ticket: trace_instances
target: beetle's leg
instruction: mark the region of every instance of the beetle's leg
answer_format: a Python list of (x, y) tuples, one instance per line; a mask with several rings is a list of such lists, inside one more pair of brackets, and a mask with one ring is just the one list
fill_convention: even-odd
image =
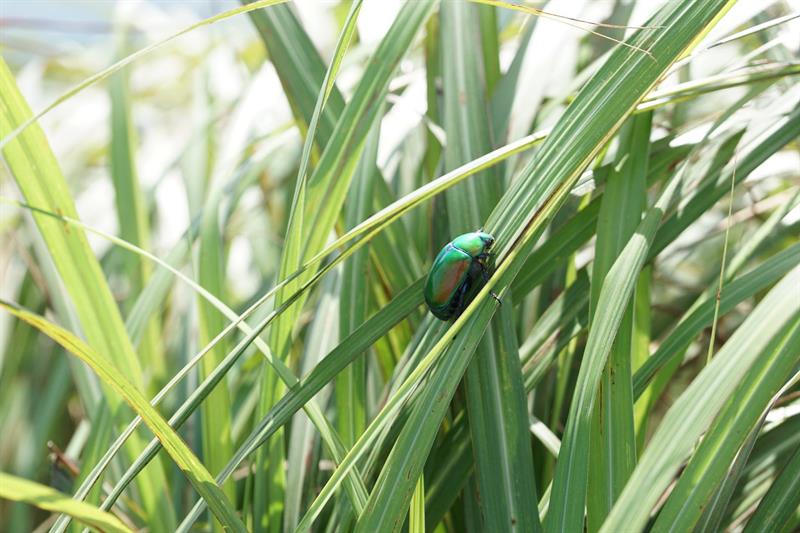
[[(487, 269), (483, 269), (482, 274), (484, 283), (488, 282), (490, 276)], [(498, 304), (502, 305), (502, 302), (500, 298), (494, 291), (490, 291), (490, 295), (498, 302)]]

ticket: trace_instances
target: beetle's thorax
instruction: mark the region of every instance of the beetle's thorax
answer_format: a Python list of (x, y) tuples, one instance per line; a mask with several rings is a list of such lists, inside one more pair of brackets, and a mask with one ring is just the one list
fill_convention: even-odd
[(464, 234), (457, 237), (451, 241), (452, 245), (473, 257), (477, 257), (490, 249), (495, 239), (490, 235), (486, 233), (478, 231)]

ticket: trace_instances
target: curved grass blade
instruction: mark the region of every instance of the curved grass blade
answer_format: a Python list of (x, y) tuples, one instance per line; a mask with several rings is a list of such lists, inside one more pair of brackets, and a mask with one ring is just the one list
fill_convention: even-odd
[(586, 504), (589, 462), (589, 439), (594, 398), (600, 384), (601, 375), (640, 272), (645, 262), (647, 254), (664, 213), (676, 198), (680, 182), (680, 174), (676, 173), (668, 182), (655, 205), (647, 210), (646, 215), (609, 270), (602, 285), (596, 306), (597, 310), (591, 323), (583, 359), (577, 379), (554, 478), (546, 526), (548, 531), (573, 530), (583, 525), (583, 509)]
[(649, 443), (628, 483), (601, 530), (605, 532), (617, 531), (621, 527), (643, 528), (653, 506), (671, 481), (675, 473), (690, 452), (695, 442), (712, 422), (758, 356), (777, 334), (800, 313), (800, 302), (792, 292), (800, 282), (800, 267), (795, 267), (764, 297), (706, 367), (692, 382), (667, 413)]
[[(358, 358), (337, 376), (335, 387), (338, 428), (345, 444), (349, 449), (363, 431), (367, 420), (367, 366), (365, 358)], [(356, 330), (367, 318), (369, 309), (370, 273), (368, 269), (370, 249), (361, 249), (354, 253), (352, 259), (343, 265), (339, 306), (340, 310), (338, 327), (340, 338), (345, 338)], [(345, 229), (351, 228), (368, 216), (371, 211), (376, 180), (383, 178), (375, 172), (380, 136), (380, 122), (376, 122), (368, 135), (363, 155), (357, 166), (344, 208), (343, 221)]]
[(798, 447), (789, 461), (778, 475), (772, 485), (759, 504), (755, 512), (748, 522), (744, 529), (745, 533), (751, 533), (770, 530), (777, 531), (784, 531), (797, 524), (797, 510), (800, 505), (800, 447)]
[[(254, 428), (217, 478), (221, 480), (227, 479), (243, 461), (267, 439), (288, 422), (294, 414), (349, 364), (390, 329), (422, 304), (422, 288), (424, 280), (419, 279), (393, 299), (390, 303), (365, 322), (351, 335), (345, 339), (306, 376), (289, 390)], [(205, 503), (200, 500), (181, 524), (179, 531), (187, 531), (205, 507)]]
[(147, 401), (137, 389), (108, 361), (98, 355), (91, 347), (68, 331), (51, 323), (39, 316), (21, 309), (6, 301), (0, 299), (0, 307), (39, 330), (90, 366), (104, 382), (118, 394), (139, 414), (198, 492), (208, 504), (214, 515), (223, 525), (233, 531), (245, 532), (246, 529), (233, 508), (211, 476), (199, 460), (156, 410)]
[[(659, 347), (634, 375), (633, 382), (634, 397), (638, 398), (658, 371), (670, 362), (675, 357), (682, 355), (696, 336), (712, 322), (715, 304), (715, 295), (709, 294), (706, 299), (694, 306), (693, 310), (682, 318), (675, 330), (661, 343)], [(719, 302), (721, 314), (729, 312), (738, 304), (772, 284), (785, 275), (800, 262), (800, 242), (776, 254), (751, 271), (731, 281), (726, 287)]]
[[(596, 531), (609, 511), (635, 465), (636, 455), (633, 403), (631, 384), (633, 318), (633, 300), (628, 303), (604, 368), (593, 412), (588, 484), (587, 489), (592, 496), (587, 501), (587, 526), (589, 531)], [(652, 114), (634, 116), (622, 129), (615, 167), (607, 180), (598, 217), (592, 279), (592, 317), (597, 311), (597, 301), (605, 276), (637, 228), (647, 201), (646, 187)]]
[(800, 346), (800, 316), (778, 333), (750, 367), (728, 402), (718, 415), (689, 462), (660, 512), (653, 528), (653, 532), (694, 530), (704, 510), (709, 504), (715, 490), (727, 477), (729, 468), (747, 437), (771, 405), (775, 396), (791, 376), (798, 362), (797, 346)]
[(772, 81), (792, 76), (800, 75), (800, 63), (770, 63), (737, 70), (682, 83), (672, 87), (652, 92), (645, 101), (639, 107), (639, 111), (643, 112), (663, 106), (667, 102), (674, 104), (712, 92), (745, 85), (757, 84), (764, 81)]
[[(150, 230), (146, 207), (142, 193), (137, 172), (135, 154), (136, 136), (131, 124), (131, 105), (127, 72), (119, 72), (109, 80), (109, 91), (111, 99), (111, 138), (110, 151), (111, 177), (115, 192), (114, 196), (120, 236), (125, 240), (143, 248), (149, 248)], [(161, 329), (158, 320), (152, 318), (147, 324), (142, 338), (139, 344), (139, 355), (156, 384), (163, 383), (166, 376), (165, 357), (160, 345)], [(130, 294), (138, 294), (150, 278), (150, 265), (138, 258), (129, 256), (124, 258), (124, 270), (131, 283)], [(127, 32), (122, 28), (118, 37), (120, 50), (125, 50), (127, 43)], [(126, 302), (125, 309), (130, 309), (130, 302)]]
[(50, 487), (8, 474), (0, 472), (0, 498), (29, 504), (51, 512), (67, 514), (86, 525), (110, 533), (128, 533), (132, 531), (113, 515), (84, 502), (74, 500), (68, 496)]
[[(82, 231), (71, 231), (55, 219), (33, 213), (33, 217), (61, 279), (72, 301), (82, 331), (90, 345), (106, 357), (140, 389), (144, 390), (141, 365), (123, 323), (120, 313), (102, 270)], [(77, 219), (77, 212), (65, 179), (41, 129), (37, 126), (26, 130), (3, 147), (3, 155), (23, 196), (28, 203)], [(154, 465), (139, 479), (139, 490), (148, 520), (169, 530), (175, 522), (174, 512), (166, 497), (167, 482), (165, 473), (159, 465)], [(31, 113), (5, 61), (0, 58), (0, 135), (12, 131), (17, 125), (25, 123)], [(109, 390), (104, 389), (105, 399), (116, 423), (122, 426), (130, 415), (118, 397)], [(127, 446), (128, 456), (135, 457), (143, 446), (137, 435)]]

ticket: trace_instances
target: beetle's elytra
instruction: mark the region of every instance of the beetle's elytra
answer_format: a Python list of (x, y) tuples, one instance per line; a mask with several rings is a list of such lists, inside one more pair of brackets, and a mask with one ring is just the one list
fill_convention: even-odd
[(489, 276), (491, 256), (489, 252), (494, 242), (494, 236), (481, 231), (475, 231), (458, 236), (444, 247), (435, 258), (427, 279), (424, 291), (425, 301), (434, 316), (442, 320), (449, 320), (459, 315), (469, 304), (485, 283)]

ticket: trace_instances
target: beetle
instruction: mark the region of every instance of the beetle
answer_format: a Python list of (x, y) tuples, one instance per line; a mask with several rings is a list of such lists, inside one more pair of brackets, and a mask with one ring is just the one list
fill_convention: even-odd
[[(442, 248), (435, 258), (427, 279), (424, 290), (426, 304), (434, 316), (445, 321), (458, 316), (467, 307), (489, 278), (492, 256), (490, 251), (495, 239), (492, 235), (479, 230), (458, 236)], [(497, 295), (491, 295), (497, 299)]]

